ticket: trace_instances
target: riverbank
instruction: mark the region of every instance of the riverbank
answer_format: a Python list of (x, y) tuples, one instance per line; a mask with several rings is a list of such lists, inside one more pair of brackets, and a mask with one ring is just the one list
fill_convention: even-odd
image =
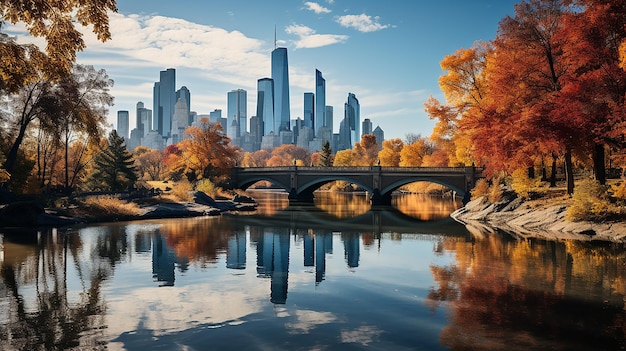
[(519, 238), (539, 238), (551, 240), (562, 240), (599, 241), (626, 243), (626, 221), (615, 221), (599, 223), (584, 221), (574, 222), (566, 219), (566, 211), (572, 200), (562, 197), (538, 200), (524, 200), (520, 198), (510, 199), (495, 203), (490, 203), (484, 196), (469, 202), (463, 207), (452, 213), (451, 217), (464, 225), (474, 235), (480, 237), (499, 231), (505, 232)]
[[(175, 201), (158, 198), (144, 198), (125, 201), (116, 200), (108, 207), (118, 207), (112, 209), (104, 207), (102, 203), (96, 205), (85, 202), (61, 207), (45, 207), (35, 201), (22, 201), (0, 206), (0, 227), (58, 227), (84, 223), (112, 222), (168, 218), (178, 218), (208, 216), (216, 216), (226, 212), (249, 211), (255, 210), (258, 205), (254, 199), (246, 196), (236, 195), (231, 199), (224, 199), (216, 200), (202, 192), (194, 192), (192, 201)], [(128, 204), (132, 209), (123, 209)]]

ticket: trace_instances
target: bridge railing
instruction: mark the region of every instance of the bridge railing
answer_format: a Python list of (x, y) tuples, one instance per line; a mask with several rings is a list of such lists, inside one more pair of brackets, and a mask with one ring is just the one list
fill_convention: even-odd
[[(375, 166), (350, 166), (328, 167), (293, 166), (282, 166), (278, 167), (237, 167), (237, 172), (269, 172), (292, 171), (296, 170), (300, 171), (321, 172), (326, 172), (330, 171), (335, 172), (367, 172), (377, 170), (393, 173), (397, 172), (400, 173), (404, 172), (423, 173), (445, 172), (448, 173), (465, 173), (472, 170), (472, 167), (397, 167)], [(479, 175), (482, 171), (482, 168), (474, 167), (473, 172)]]

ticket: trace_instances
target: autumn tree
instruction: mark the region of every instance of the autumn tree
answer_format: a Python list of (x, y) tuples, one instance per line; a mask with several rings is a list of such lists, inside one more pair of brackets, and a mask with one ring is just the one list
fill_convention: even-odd
[(119, 136), (115, 130), (112, 130), (109, 135), (106, 148), (95, 157), (92, 169), (83, 186), (88, 190), (107, 191), (125, 191), (134, 185), (137, 179), (136, 169), (134, 165), (133, 155), (127, 149), (123, 138)]
[(401, 156), (401, 152), (404, 146), (404, 144), (400, 138), (394, 138), (396, 139), (383, 140), (383, 149), (379, 152), (378, 157), (380, 160), (380, 165), (383, 166), (398, 167), (400, 164)]
[(186, 167), (184, 159), (182, 155), (182, 150), (180, 149), (178, 144), (171, 144), (166, 147), (163, 152), (164, 156), (163, 159), (163, 163), (168, 180), (169, 179), (176, 181), (182, 180), (185, 174)]
[(371, 166), (377, 163), (378, 159), (378, 152), (380, 151), (380, 147), (376, 141), (376, 137), (372, 134), (363, 134), (360, 141), (355, 143), (354, 147), (354, 151), (356, 155), (357, 159), (357, 165), (362, 166)]
[(297, 146), (292, 144), (284, 144), (277, 147), (272, 150), (271, 155), (267, 162), (267, 166), (271, 167), (284, 166), (293, 166), (294, 164), (298, 166), (306, 166), (310, 165), (310, 159), (311, 155), (309, 150)]
[(237, 147), (230, 144), (230, 138), (226, 136), (219, 123), (210, 123), (208, 119), (202, 118), (198, 126), (192, 126), (187, 128), (184, 133), (185, 139), (179, 143), (179, 147), (186, 166), (185, 172), (189, 180), (208, 179), (214, 182), (218, 182), (222, 180), (227, 176), (228, 170), (237, 164), (237, 158), (240, 151)]
[(605, 154), (607, 147), (617, 156), (623, 155), (626, 148), (626, 72), (622, 66), (623, 52), (626, 41), (626, 2), (618, 0), (578, 0), (572, 2), (577, 9), (585, 9), (581, 11), (570, 11), (564, 16), (563, 27), (559, 33), (564, 43), (563, 48), (572, 74), (562, 81), (562, 87), (557, 100), (557, 117), (578, 127), (581, 132), (574, 137), (581, 137), (577, 142), (586, 146), (585, 154), (592, 154), (594, 174), (601, 185), (606, 183)]
[(109, 11), (117, 12), (116, 0), (87, 1), (77, 0), (57, 1), (43, 0), (41, 1), (6, 1), (0, 2), (0, 13), (2, 13), (2, 20), (14, 24), (23, 23), (31, 36), (43, 38), (46, 43), (45, 52), (40, 52), (38, 48), (32, 45), (22, 45), (0, 32), (0, 49), (2, 53), (0, 61), (0, 89), (16, 90), (25, 84), (33, 81), (31, 73), (35, 71), (42, 72), (45, 78), (52, 79), (69, 74), (76, 59), (77, 52), (82, 51), (86, 46), (79, 25), (90, 28), (100, 41), (105, 41), (111, 38), (109, 27)]
[(133, 152), (136, 163), (136, 167), (141, 178), (148, 180), (163, 180), (165, 168), (163, 161), (164, 155), (162, 151), (148, 148), (144, 146), (137, 146)]
[[(56, 125), (63, 145), (65, 174), (64, 179), (64, 187), (69, 190), (73, 185), (77, 175), (85, 166), (85, 160), (82, 156), (85, 152), (90, 141), (99, 139), (103, 131), (109, 106), (113, 105), (113, 97), (108, 93), (114, 82), (108, 76), (105, 70), (96, 70), (93, 66), (75, 65), (71, 74), (62, 78), (56, 85), (56, 93), (59, 97), (60, 105), (62, 109), (59, 113)], [(82, 146), (82, 149), (75, 150), (71, 165), (70, 160), (70, 148), (72, 144), (75, 149)], [(74, 177), (70, 178), (71, 173)]]
[(334, 158), (333, 165), (335, 167), (340, 167), (357, 166), (358, 164), (357, 156), (355, 151), (351, 149), (347, 149), (345, 150), (341, 150), (336, 153)]
[(56, 149), (60, 147), (64, 149), (63, 157), (65, 169), (64, 186), (69, 189), (76, 178), (70, 179), (70, 173), (77, 174), (85, 166), (81, 158), (74, 158), (77, 163), (69, 164), (70, 146), (77, 136), (86, 141), (85, 148), (90, 138), (99, 139), (106, 121), (107, 106), (112, 105), (113, 97), (107, 92), (112, 83), (104, 70), (97, 71), (91, 66), (76, 65), (72, 73), (55, 81), (46, 80), (42, 77), (36, 82), (26, 84), (14, 94), (9, 95), (11, 99), (5, 100), (7, 113), (5, 122), (8, 127), (5, 132), (9, 142), (3, 168), (11, 173), (17, 159), (18, 152), (28, 134), (29, 129), (37, 128), (37, 170), (41, 183), (45, 182), (46, 174), (54, 163), (51, 157), (56, 156)]
[(433, 148), (432, 144), (426, 138), (420, 137), (412, 143), (404, 146), (400, 152), (400, 161), (399, 165), (405, 167), (415, 167), (422, 166), (424, 161), (425, 157), (433, 152)]
[(267, 162), (271, 156), (267, 150), (260, 150), (253, 152), (246, 152), (241, 163), (241, 167), (265, 167)]

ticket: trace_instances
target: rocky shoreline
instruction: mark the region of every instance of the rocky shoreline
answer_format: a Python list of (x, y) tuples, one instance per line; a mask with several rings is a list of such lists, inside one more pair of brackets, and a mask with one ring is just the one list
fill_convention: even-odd
[(490, 203), (484, 196), (469, 202), (463, 207), (452, 213), (451, 217), (464, 225), (474, 236), (481, 237), (499, 231), (505, 232), (519, 238), (540, 238), (550, 240), (604, 241), (609, 242), (626, 243), (626, 222), (614, 222), (598, 223), (582, 221), (578, 222), (569, 221), (565, 217), (567, 208), (566, 204), (551, 204), (540, 207), (531, 206), (521, 198), (510, 199), (495, 203)]
[(76, 224), (154, 219), (195, 217), (204, 216), (217, 216), (224, 212), (249, 211), (256, 209), (258, 205), (252, 197), (236, 195), (230, 200), (216, 200), (201, 192), (195, 192), (193, 196), (193, 201), (185, 202), (158, 202), (147, 205), (140, 206), (139, 213), (132, 215), (118, 215), (108, 216), (100, 214), (94, 214), (87, 216), (79, 216), (71, 215), (72, 211), (65, 208), (45, 208), (35, 202), (29, 201), (17, 202), (6, 205), (0, 207), (0, 227), (10, 228), (57, 227), (68, 226)]

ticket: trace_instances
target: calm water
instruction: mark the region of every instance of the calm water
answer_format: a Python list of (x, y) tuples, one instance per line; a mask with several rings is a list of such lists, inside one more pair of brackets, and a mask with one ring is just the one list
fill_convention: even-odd
[(624, 349), (626, 274), (626, 254), (622, 245), (596, 245), (566, 241), (515, 240), (507, 234), (469, 234), (464, 227), (448, 219), (448, 214), (461, 205), (451, 200), (407, 194), (395, 200), (395, 208), (371, 211), (363, 193), (336, 197), (321, 193), (316, 207), (289, 207), (284, 193), (255, 193), (262, 205), (256, 213), (204, 218), (119, 223), (40, 232), (0, 233), (0, 350), (104, 349), (113, 350), (594, 350)]

